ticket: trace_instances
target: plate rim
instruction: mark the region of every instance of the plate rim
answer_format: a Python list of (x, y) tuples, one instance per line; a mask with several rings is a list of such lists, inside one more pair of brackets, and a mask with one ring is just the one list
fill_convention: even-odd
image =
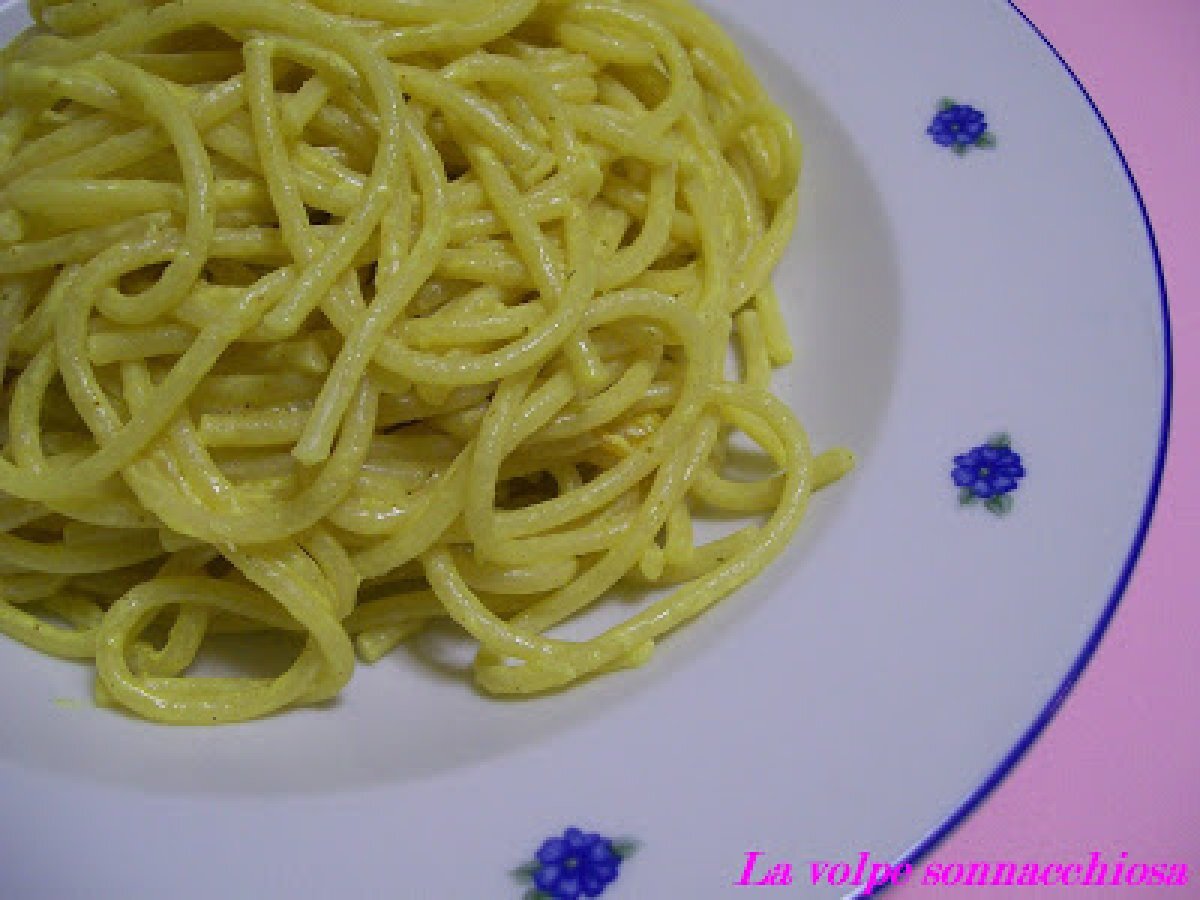
[[(1032, 748), (1055, 717), (1091, 662), (1123, 599), (1145, 544), (1161, 491), (1172, 421), (1174, 366), (1170, 306), (1164, 269), (1158, 243), (1146, 203), (1125, 153), (1095, 100), (1064, 56), (1042, 30), (1017, 4), (1017, 0), (1005, 0), (1006, 4), (1051, 53), (1074, 84), (1104, 132), (1129, 185), (1141, 217), (1157, 283), (1162, 327), (1163, 386), (1157, 451), (1136, 532), (1103, 610), (1055, 691), (996, 766), (944, 819), (896, 860), (896, 865), (909, 864), (914, 868), (958, 829), (970, 815), (978, 810)], [(891, 886), (891, 882), (873, 889), (873, 897), (882, 894)], [(857, 899), (864, 896), (864, 887), (850, 896)]]

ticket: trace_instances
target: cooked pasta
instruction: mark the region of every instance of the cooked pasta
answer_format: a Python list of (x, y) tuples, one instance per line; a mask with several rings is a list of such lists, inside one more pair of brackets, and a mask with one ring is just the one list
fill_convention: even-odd
[[(0, 108), (0, 439), (0, 630), (47, 654), (95, 661), (97, 700), (164, 723), (235, 722), (338, 696), (359, 659), (375, 661), (429, 625), (450, 620), (478, 642), (472, 677), (487, 694), (539, 694), (647, 660), (656, 641), (753, 578), (785, 546), (814, 491), (845, 474), (852, 457), (841, 449), (814, 456), (792, 412), (770, 392), (770, 371), (792, 357), (771, 276), (796, 219), (799, 140), (725, 33), (682, 0), (29, 0), (36, 25), (3, 51)], [(227, 635), (294, 647), (289, 665), (270, 676), (202, 675), (204, 653)], [(642, 590), (643, 601), (626, 620), (586, 640), (553, 632), (627, 586)], [(693, 520), (714, 514), (742, 525), (698, 544)], [(751, 441), (770, 471), (756, 480), (732, 469)]]

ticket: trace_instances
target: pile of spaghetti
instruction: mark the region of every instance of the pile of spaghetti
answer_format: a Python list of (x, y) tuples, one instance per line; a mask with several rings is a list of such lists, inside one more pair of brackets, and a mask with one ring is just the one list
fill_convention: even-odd
[[(95, 661), (97, 698), (165, 723), (232, 722), (335, 697), (351, 678), (356, 656), (372, 662), (433, 621), (451, 619), (479, 642), (472, 675), (486, 693), (540, 693), (646, 660), (658, 639), (752, 578), (784, 547), (813, 492), (850, 468), (845, 450), (814, 456), (790, 411), (769, 392), (770, 370), (791, 357), (770, 277), (795, 220), (799, 141), (720, 28), (681, 0), (34, 0), (35, 23), (0, 59), (0, 630), (46, 653)], [(273, 677), (198, 677), (197, 656), (225, 634), (289, 636), (295, 657)], [(546, 633), (632, 584), (646, 592), (634, 615), (586, 641)], [(735, 433), (772, 462), (759, 480), (732, 476), (728, 466)], [(694, 540), (693, 515), (715, 512), (744, 518), (744, 527), (705, 543)]]

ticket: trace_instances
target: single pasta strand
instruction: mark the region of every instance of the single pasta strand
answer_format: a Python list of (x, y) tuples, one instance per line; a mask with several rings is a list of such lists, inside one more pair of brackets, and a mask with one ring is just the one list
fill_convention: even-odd
[(209, 156), (204, 152), (200, 137), (183, 104), (174, 98), (165, 87), (132, 65), (110, 57), (101, 56), (96, 63), (99, 72), (122, 92), (128, 92), (146, 112), (158, 120), (178, 153), (187, 201), (184, 238), (163, 274), (152, 287), (135, 297), (126, 297), (110, 287), (101, 302), (106, 303), (104, 311), (109, 319), (126, 324), (143, 324), (161, 315), (176, 304), (193, 285), (207, 256), (215, 224), (215, 206), (213, 200), (213, 177)]

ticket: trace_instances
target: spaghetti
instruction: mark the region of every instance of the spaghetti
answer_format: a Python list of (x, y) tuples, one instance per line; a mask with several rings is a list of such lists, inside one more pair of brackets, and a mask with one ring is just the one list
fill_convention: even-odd
[[(751, 579), (780, 551), (800, 521), (810, 494), (849, 470), (848, 451), (812, 455), (795, 417), (769, 390), (770, 370), (792, 356), (769, 277), (795, 223), (798, 138), (721, 29), (681, 0), (30, 0), (36, 25), (3, 51), (0, 117), (0, 348), (4, 452), (0, 462), (0, 630), (46, 653), (96, 661), (98, 698), (159, 722), (202, 723), (238, 721), (337, 696), (360, 658), (373, 662), (431, 623), (449, 618), (479, 642), (473, 677), (490, 694), (534, 694), (647, 660), (657, 640)], [(226, 633), (288, 639), (293, 661), (276, 677), (198, 677), (197, 656)], [(548, 634), (628, 583), (658, 589), (631, 618), (585, 641)], [(776, 467), (762, 480), (737, 480), (726, 467), (734, 434), (746, 435)], [(752, 520), (731, 534), (697, 545), (692, 517), (707, 509)]]

